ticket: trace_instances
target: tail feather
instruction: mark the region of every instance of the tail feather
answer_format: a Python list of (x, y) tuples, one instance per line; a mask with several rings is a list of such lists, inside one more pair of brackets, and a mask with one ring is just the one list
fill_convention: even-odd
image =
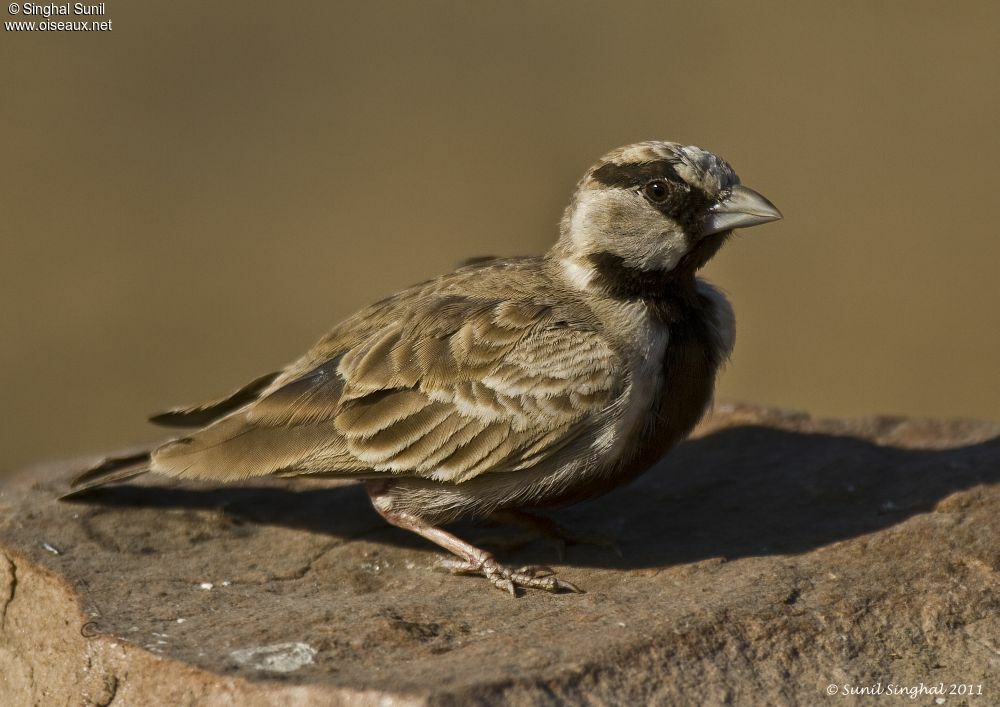
[(72, 490), (60, 498), (64, 499), (75, 497), (95, 488), (133, 478), (148, 472), (150, 468), (150, 452), (145, 451), (136, 454), (119, 457), (110, 457), (105, 459), (99, 464), (83, 472), (73, 479), (71, 483)]

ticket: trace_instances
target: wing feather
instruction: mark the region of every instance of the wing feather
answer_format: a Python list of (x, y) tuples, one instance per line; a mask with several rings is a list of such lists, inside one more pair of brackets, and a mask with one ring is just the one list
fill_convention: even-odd
[(222, 398), (193, 406), (175, 408), (150, 416), (149, 421), (160, 426), (175, 427), (198, 427), (206, 425), (240, 407), (249, 403), (258, 398), (261, 392), (278, 377), (279, 372), (273, 372), (260, 377)]
[[(575, 439), (594, 417), (609, 406), (621, 384), (618, 358), (612, 346), (590, 326), (554, 313), (551, 306), (537, 302), (485, 301), (449, 295), (420, 301), (348, 338), (340, 350), (311, 365), (293, 364), (302, 373), (292, 380), (282, 380), (249, 406), (191, 436), (160, 449), (152, 461), (157, 470), (188, 476), (236, 478), (268, 474), (394, 473), (460, 483), (484, 473), (509, 471), (533, 466)], [(338, 346), (335, 336), (321, 342), (327, 351)]]
[(247, 410), (247, 422), (270, 427), (308, 425), (331, 419), (340, 408), (343, 391), (343, 381), (337, 373), (339, 357), (324, 362), (300, 377), (263, 396)]
[(343, 404), (335, 419), (335, 423), (339, 432), (344, 433), (348, 430), (358, 436), (369, 437), (404, 419), (421, 411), (433, 403), (431, 399), (415, 390), (405, 389), (392, 389), (374, 393), (364, 397), (350, 400)]

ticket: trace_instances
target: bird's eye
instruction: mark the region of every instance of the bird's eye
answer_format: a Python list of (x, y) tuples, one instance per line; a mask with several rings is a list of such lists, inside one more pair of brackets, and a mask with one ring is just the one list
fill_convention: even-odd
[(663, 202), (669, 195), (669, 190), (668, 186), (664, 180), (658, 179), (649, 182), (644, 186), (643, 190), (646, 196), (651, 200), (655, 202)]

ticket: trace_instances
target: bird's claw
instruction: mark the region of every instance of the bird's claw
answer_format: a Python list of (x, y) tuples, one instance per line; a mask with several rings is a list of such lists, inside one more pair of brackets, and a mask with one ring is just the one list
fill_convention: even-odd
[(583, 593), (581, 589), (572, 583), (555, 577), (553, 568), (545, 566), (525, 566), (513, 569), (504, 566), (491, 557), (478, 562), (474, 562), (455, 558), (443, 558), (436, 563), (438, 568), (456, 575), (481, 575), (486, 577), (494, 586), (516, 597), (518, 588), (534, 588), (553, 593), (566, 592)]

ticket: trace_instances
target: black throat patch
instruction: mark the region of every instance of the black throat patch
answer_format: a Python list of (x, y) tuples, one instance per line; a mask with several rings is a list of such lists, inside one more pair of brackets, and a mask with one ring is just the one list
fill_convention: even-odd
[(617, 299), (641, 299), (652, 305), (662, 304), (669, 307), (672, 302), (689, 303), (695, 295), (695, 273), (712, 258), (732, 233), (724, 232), (701, 238), (680, 260), (671, 271), (653, 270), (643, 270), (627, 265), (621, 256), (608, 252), (590, 254), (587, 259), (594, 269), (593, 283), (608, 295)]

